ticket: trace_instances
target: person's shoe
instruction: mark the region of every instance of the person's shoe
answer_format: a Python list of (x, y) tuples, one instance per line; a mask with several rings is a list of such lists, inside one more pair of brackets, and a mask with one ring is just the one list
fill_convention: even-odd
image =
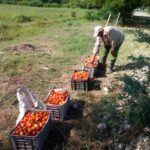
[(106, 74), (108, 74), (113, 73), (113, 69), (111, 68), (107, 68)]

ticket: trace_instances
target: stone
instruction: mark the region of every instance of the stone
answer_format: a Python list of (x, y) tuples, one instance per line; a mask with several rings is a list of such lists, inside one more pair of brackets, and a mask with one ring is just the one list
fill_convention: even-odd
[(124, 108), (122, 107), (117, 107), (116, 110), (122, 110)]
[(106, 129), (107, 127), (108, 126), (104, 123), (99, 123), (97, 127), (99, 129)]
[(71, 129), (70, 134), (71, 137), (76, 137), (77, 135), (77, 131), (75, 129)]
[(102, 120), (106, 121), (105, 120), (109, 119), (110, 115), (104, 115), (102, 119)]
[(149, 66), (144, 66), (142, 69), (142, 71), (147, 72), (149, 72), (150, 68), (149, 70)]
[(125, 144), (124, 143), (120, 143), (118, 146), (119, 150), (124, 150), (125, 148)]
[(105, 92), (109, 92), (109, 88), (108, 87), (104, 87), (103, 89)]

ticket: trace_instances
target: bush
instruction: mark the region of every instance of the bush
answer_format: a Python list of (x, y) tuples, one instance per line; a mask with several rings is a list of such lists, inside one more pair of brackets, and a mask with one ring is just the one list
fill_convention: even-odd
[(85, 15), (85, 19), (89, 20), (93, 20), (92, 21), (97, 19), (97, 17), (95, 11), (90, 10), (88, 11), (87, 11)]
[(138, 98), (133, 102), (130, 103), (128, 109), (126, 113), (127, 118), (131, 124), (137, 127), (146, 127), (146, 126), (150, 127), (150, 101), (148, 97), (140, 97)]
[(74, 4), (69, 2), (70, 3), (63, 4), (62, 7), (75, 8), (76, 8), (78, 7)]
[(44, 7), (60, 7), (61, 5), (57, 3), (48, 3), (44, 4)]
[(27, 1), (29, 0), (25, 0), (17, 2), (17, 4), (24, 5), (32, 6), (41, 7), (43, 6), (43, 3), (39, 0), (35, 0)]
[(15, 22), (21, 23), (28, 22), (32, 21), (32, 17), (30, 16), (26, 16), (22, 14), (18, 14), (20, 15), (17, 15), (13, 18)]
[[(115, 99), (117, 99), (118, 95), (116, 94), (117, 95), (110, 96), (106, 96), (102, 97), (101, 101), (98, 103), (96, 105), (93, 109), (94, 118), (94, 122), (98, 123), (97, 124), (101, 123), (105, 123), (107, 126), (107, 130), (99, 129), (97, 130), (96, 135), (95, 134), (97, 140), (103, 141), (104, 140), (108, 137), (115, 137), (117, 135), (119, 128), (119, 117), (120, 117), (116, 109), (117, 107), (117, 105)], [(104, 115), (105, 117), (107, 116), (108, 118), (104, 120)]]
[(117, 13), (110, 9), (111, 8), (105, 7), (103, 7), (99, 10), (88, 10), (85, 15), (85, 18), (88, 20), (100, 20), (107, 19), (110, 13), (111, 13), (111, 19), (116, 19)]
[(13, 0), (1, 0), (0, 3), (13, 4), (15, 4), (15, 1)]
[(4, 32), (5, 31), (10, 28), (10, 26), (1, 22), (0, 23), (0, 33)]
[(72, 13), (71, 11), (71, 15), (72, 17), (76, 17), (76, 12), (73, 11)]
[(29, 5), (32, 6), (42, 7), (43, 5), (43, 3), (39, 0), (33, 0), (29, 2)]

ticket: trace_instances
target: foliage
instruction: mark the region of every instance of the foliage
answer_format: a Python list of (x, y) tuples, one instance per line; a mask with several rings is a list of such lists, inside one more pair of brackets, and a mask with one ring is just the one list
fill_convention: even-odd
[(134, 101), (130, 102), (126, 113), (127, 118), (131, 124), (139, 128), (142, 127), (150, 127), (150, 101), (148, 97), (147, 96), (143, 96), (141, 97), (137, 97)]
[(8, 0), (1, 0), (0, 3), (18, 4), (25, 5), (35, 6), (40, 7), (44, 6), (45, 7), (58, 7), (62, 5), (66, 6), (67, 7), (72, 7), (76, 6), (78, 7), (92, 9), (92, 8), (101, 9), (97, 14), (95, 14), (92, 12), (87, 12), (86, 17), (87, 19), (92, 20), (102, 18), (100, 19), (105, 19), (105, 16), (111, 12), (112, 14), (112, 16), (116, 17), (117, 12), (121, 12), (122, 24), (129, 22), (127, 20), (128, 17), (131, 17), (132, 13), (135, 8), (149, 5), (149, 1), (147, 0), (108, 0), (18, 0), (12, 0), (14, 1)]
[[(124, 82), (125, 85), (124, 86), (123, 91), (129, 95), (130, 95), (132, 99), (129, 102), (128, 106), (126, 110), (126, 117), (131, 124), (135, 127), (141, 128), (146, 126), (150, 127), (150, 99), (149, 97), (147, 88), (148, 88), (150, 80), (150, 72), (149, 70), (146, 74), (145, 72), (145, 76), (147, 76), (147, 79), (142, 83), (138, 80), (134, 78), (134, 76), (125, 75), (119, 79)], [(137, 58), (133, 56), (130, 56), (129, 59), (131, 59), (133, 63), (131, 64), (137, 64), (133, 67), (140, 69), (144, 67), (145, 66), (150, 66), (150, 64), (149, 57), (145, 57), (142, 55), (141, 55)]]
[(74, 11), (72, 11), (71, 14), (72, 17), (76, 17), (76, 12)]
[(117, 95), (110, 96), (106, 96), (102, 97), (101, 102), (100, 102), (94, 107), (93, 111), (95, 118), (94, 122), (95, 120), (97, 123), (97, 124), (101, 123), (105, 123), (107, 127), (107, 130), (99, 129), (98, 130), (96, 134), (96, 138), (101, 141), (105, 140), (105, 138), (110, 137), (115, 137), (117, 135), (119, 127), (119, 116), (117, 110), (116, 111), (117, 105), (115, 100), (117, 99), (118, 95), (116, 94)]
[(82, 8), (90, 8), (88, 9), (93, 8), (101, 8), (103, 6), (104, 2), (104, 0), (71, 0), (69, 1), (72, 5), (76, 5)]
[(85, 19), (90, 20), (94, 20), (98, 19), (98, 17), (95, 12), (96, 11), (88, 10), (85, 14)]
[(46, 3), (45, 2), (44, 7), (59, 7), (62, 6), (58, 3)]

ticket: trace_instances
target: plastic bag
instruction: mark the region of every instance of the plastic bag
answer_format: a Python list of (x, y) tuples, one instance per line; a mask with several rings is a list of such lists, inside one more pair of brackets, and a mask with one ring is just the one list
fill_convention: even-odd
[(16, 121), (16, 126), (19, 122), (24, 116), (27, 110), (38, 108), (41, 109), (45, 109), (45, 105), (40, 101), (38, 99), (35, 95), (33, 95), (31, 91), (28, 89), (24, 87), (19, 87), (21, 88), (17, 89), (17, 97), (19, 104), (19, 112), (20, 112)]

